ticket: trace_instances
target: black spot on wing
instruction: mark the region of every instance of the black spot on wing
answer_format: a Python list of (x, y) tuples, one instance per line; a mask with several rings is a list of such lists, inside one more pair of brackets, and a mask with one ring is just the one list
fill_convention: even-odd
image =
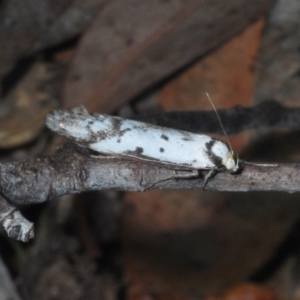
[(144, 150), (142, 147), (136, 147), (136, 150), (132, 152), (135, 153), (136, 153), (137, 156), (141, 156), (143, 154)]
[(119, 135), (120, 137), (124, 135), (126, 132), (131, 131), (131, 129), (129, 128), (127, 128), (119, 131)]
[(124, 121), (124, 119), (117, 117), (109, 117), (111, 121), (112, 127), (112, 131), (115, 132), (120, 132), (120, 129)]
[(163, 153), (164, 152), (164, 148), (160, 148), (160, 152)]
[(205, 144), (207, 151), (206, 149), (207, 153), (212, 151), (212, 148), (216, 142), (216, 140), (215, 139), (211, 139), (210, 141)]
[(169, 137), (163, 134), (161, 135), (161, 139), (163, 139), (167, 141), (169, 140)]

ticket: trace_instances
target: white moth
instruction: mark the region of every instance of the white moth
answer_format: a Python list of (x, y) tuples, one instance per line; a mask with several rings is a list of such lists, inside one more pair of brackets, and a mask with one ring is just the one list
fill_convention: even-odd
[(192, 170), (211, 170), (210, 174), (217, 171), (226, 171), (230, 173), (236, 172), (239, 168), (238, 161), (235, 161), (232, 149), (224, 142), (210, 137), (206, 135), (192, 133), (158, 126), (113, 116), (97, 114), (89, 114), (84, 107), (78, 107), (68, 111), (56, 110), (47, 116), (46, 125), (52, 130), (73, 140), (78, 144), (103, 154), (121, 157), (128, 157), (170, 166), (175, 169)]

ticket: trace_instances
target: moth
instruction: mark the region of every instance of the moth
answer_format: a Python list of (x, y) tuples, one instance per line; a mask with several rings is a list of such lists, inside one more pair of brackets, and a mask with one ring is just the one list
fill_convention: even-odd
[(206, 135), (187, 132), (122, 118), (120, 117), (101, 114), (89, 114), (82, 105), (69, 111), (57, 110), (47, 116), (46, 121), (46, 126), (53, 131), (74, 141), (79, 145), (93, 150), (102, 154), (128, 158), (146, 161), (171, 167), (178, 170), (209, 170), (204, 182), (204, 188), (208, 179), (216, 172), (221, 171), (225, 171), (229, 173), (235, 173), (239, 168), (238, 160), (234, 160), (234, 154), (231, 148), (224, 142)]

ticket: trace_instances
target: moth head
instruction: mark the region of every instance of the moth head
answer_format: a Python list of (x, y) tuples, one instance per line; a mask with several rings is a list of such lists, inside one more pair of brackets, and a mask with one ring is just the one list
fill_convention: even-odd
[(237, 171), (239, 168), (239, 162), (238, 157), (236, 161), (235, 162), (234, 155), (231, 144), (221, 120), (221, 119), (216, 108), (211, 99), (208, 93), (206, 93), (207, 96), (209, 101), (211, 104), (215, 112), (222, 129), (223, 132), (227, 140), (229, 147), (226, 145), (228, 152), (223, 156), (219, 158), (222, 158), (222, 164), (226, 169), (229, 173), (233, 173)]
[(239, 164), (238, 157), (236, 161), (234, 158), (234, 156), (233, 152), (228, 151), (227, 155), (222, 159), (222, 163), (225, 167), (226, 169), (229, 173), (233, 173), (237, 171), (239, 168)]
[(235, 161), (233, 152), (230, 148), (225, 142), (218, 140), (214, 139), (210, 139), (210, 141), (206, 143), (206, 151), (208, 156), (211, 161), (218, 169), (232, 173), (236, 172), (239, 168), (238, 161), (239, 160)]

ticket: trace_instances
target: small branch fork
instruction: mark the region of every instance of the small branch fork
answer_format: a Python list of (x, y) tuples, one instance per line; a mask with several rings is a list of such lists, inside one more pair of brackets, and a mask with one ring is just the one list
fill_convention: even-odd
[[(0, 223), (10, 237), (23, 241), (27, 241), (34, 236), (33, 225), (23, 217), (15, 205), (24, 205), (44, 202), (56, 197), (68, 194), (107, 189), (112, 189), (126, 191), (146, 191), (154, 189), (202, 189), (204, 179), (208, 171), (200, 171), (176, 170), (159, 165), (151, 164), (146, 162), (119, 158), (114, 158), (102, 156), (96, 157), (89, 150), (70, 143), (66, 143), (58, 148), (53, 155), (20, 162), (14, 162), (0, 164)], [(277, 191), (300, 192), (300, 164), (279, 164), (272, 167), (264, 166), (244, 165), (240, 173), (233, 175), (220, 171), (214, 178), (209, 180), (206, 186), (206, 190), (238, 192), (259, 191)], [(291, 124), (291, 119), (288, 118), (286, 110), (282, 110), (285, 122)], [(291, 111), (294, 120), (299, 120), (300, 116), (294, 118), (295, 111)], [(265, 115), (274, 118), (274, 113)], [(288, 126), (282, 119), (281, 124)], [(241, 118), (246, 118), (243, 113)], [(218, 129), (219, 124), (215, 124)], [(220, 114), (222, 119), (222, 111)]]
[(3, 228), (7, 233), (9, 237), (26, 242), (33, 238), (34, 234), (34, 228), (33, 224), (23, 217), (20, 211), (7, 201), (0, 194), (0, 218), (1, 218), (0, 222)]

